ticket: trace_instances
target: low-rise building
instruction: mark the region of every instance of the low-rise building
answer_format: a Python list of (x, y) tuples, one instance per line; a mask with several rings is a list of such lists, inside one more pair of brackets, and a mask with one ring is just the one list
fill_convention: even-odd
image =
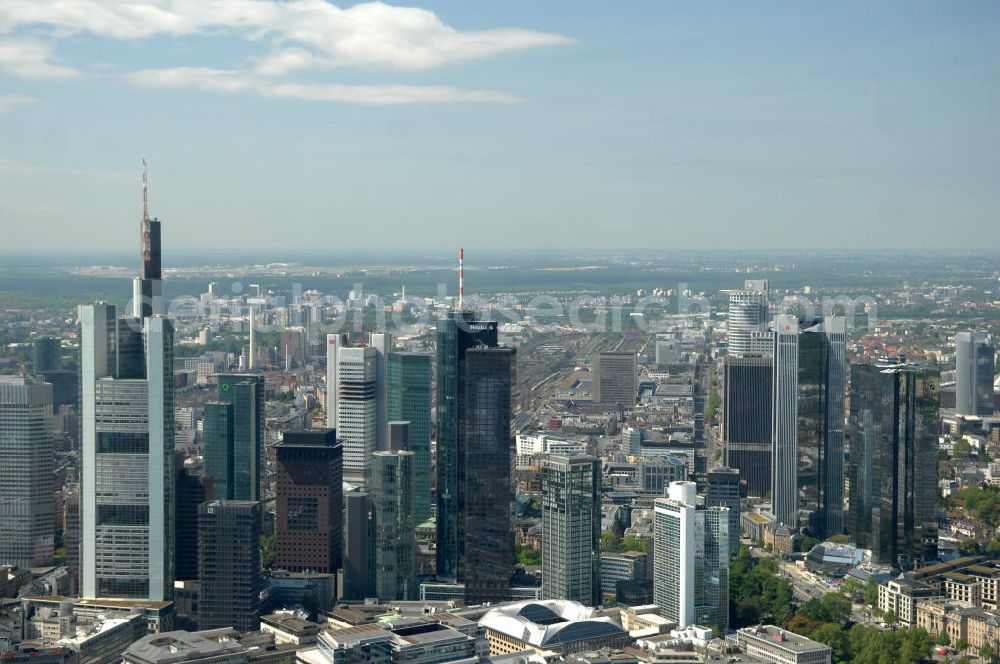
[(292, 644), (276, 645), (270, 637), (254, 632), (242, 635), (229, 627), (195, 632), (175, 631), (149, 635), (132, 644), (122, 655), (121, 664), (277, 664), (295, 659), (296, 646)]
[(538, 652), (552, 651), (564, 654), (607, 648), (619, 648), (631, 642), (629, 634), (619, 625), (607, 617), (595, 617), (593, 609), (577, 602), (565, 600), (542, 600), (506, 604), (495, 607), (481, 617), (479, 624), (485, 631), (490, 655), (502, 655), (527, 650)]
[(771, 625), (763, 625), (737, 630), (737, 644), (749, 655), (776, 664), (832, 664), (832, 649), (826, 645)]

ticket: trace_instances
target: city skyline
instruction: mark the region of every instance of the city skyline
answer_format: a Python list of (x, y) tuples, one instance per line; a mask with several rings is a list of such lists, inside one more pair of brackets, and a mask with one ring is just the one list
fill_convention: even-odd
[[(408, 9), (379, 4), (279, 3), (260, 0), (200, 14), (182, 3), (111, 6), (71, 14), (47, 5), (8, 2), (0, 13), (0, 204), (11, 245), (25, 251), (59, 250), (37, 224), (65, 234), (113, 219), (138, 218), (138, 162), (150, 159), (150, 206), (175, 250), (254, 247), (264, 235), (280, 250), (309, 247), (309, 237), (336, 226), (338, 249), (432, 249), (443, 244), (503, 248), (547, 246), (570, 238), (578, 246), (662, 249), (800, 247), (992, 247), (998, 139), (989, 111), (997, 102), (995, 38), (1000, 12), (990, 3), (972, 3), (957, 10), (932, 3), (840, 4), (833, 6), (710, 7), (656, 3), (620, 7), (508, 4), (487, 8), (439, 1)], [(74, 243), (74, 250), (128, 249), (130, 239), (94, 233)], [(342, 232), (372, 225), (391, 231), (384, 236)], [(238, 235), (222, 219), (240, 219)], [(310, 19), (318, 35), (303, 35)]]

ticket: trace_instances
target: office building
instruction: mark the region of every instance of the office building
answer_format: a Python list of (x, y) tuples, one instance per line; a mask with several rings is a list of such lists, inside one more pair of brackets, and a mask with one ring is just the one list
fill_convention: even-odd
[(413, 510), (414, 454), (406, 449), (408, 434), (408, 422), (390, 422), (389, 427), (390, 449), (376, 452), (373, 456), (371, 490), (374, 537), (375, 593), (380, 600), (413, 600), (417, 597), (415, 524)]
[(658, 498), (654, 504), (654, 600), (662, 616), (676, 623), (680, 628), (695, 625), (724, 628), (728, 625), (729, 547), (729, 510), (725, 507), (705, 507), (702, 500), (696, 495), (696, 485), (692, 482), (678, 482), (670, 485), (667, 498)]
[[(169, 320), (158, 316), (140, 318), (118, 317), (115, 306), (101, 303), (80, 306), (81, 440), (81, 593), (84, 597), (167, 600), (172, 596), (174, 576), (174, 480), (173, 329)], [(143, 293), (157, 293), (149, 278), (143, 277), (136, 282)], [(135, 305), (144, 313), (155, 306), (156, 298)]]
[(496, 321), (479, 321), (471, 312), (453, 312), (437, 321), (436, 343), (437, 361), (437, 395), (436, 500), (437, 504), (436, 519), (437, 536), (436, 540), (437, 574), (442, 579), (455, 580), (460, 578), (463, 572), (465, 539), (464, 531), (466, 510), (465, 502), (466, 400), (466, 355), (468, 350), (479, 347), (497, 347), (498, 330)]
[(706, 507), (725, 507), (729, 509), (728, 516), (729, 552), (731, 556), (739, 552), (740, 518), (740, 480), (738, 471), (731, 468), (717, 467), (709, 470), (707, 474)]
[(729, 295), (728, 320), (727, 324), (728, 336), (728, 348), (727, 352), (730, 357), (745, 357), (753, 354), (754, 338), (767, 331), (768, 315), (768, 289), (766, 281), (746, 281), (744, 290), (732, 291)]
[(955, 395), (957, 412), (964, 415), (989, 416), (994, 413), (994, 378), (996, 349), (987, 334), (973, 331), (961, 331), (956, 334), (955, 345), (956, 350), (955, 357), (956, 378)]
[(431, 464), (430, 444), (431, 432), (431, 356), (426, 354), (393, 352), (388, 355), (388, 416), (390, 421), (409, 421), (409, 449), (414, 455), (414, 518), (417, 525), (431, 517), (431, 486), (430, 482)]
[(939, 377), (935, 371), (897, 364), (858, 364), (851, 367), (848, 471), (850, 491), (849, 533), (857, 545), (871, 550), (873, 562), (906, 569), (937, 559), (937, 443), (940, 432), (939, 407)]
[(261, 534), (261, 503), (254, 501), (236, 501), (214, 500), (200, 504), (198, 511), (198, 546), (200, 587), (198, 617), (199, 626), (203, 629), (230, 627), (242, 632), (256, 630), (259, 626), (260, 609), (259, 604), (262, 587), (260, 538)]
[(291, 572), (304, 572), (335, 573), (341, 566), (343, 504), (342, 499), (342, 449), (334, 429), (286, 431), (282, 441), (275, 446), (277, 470), (275, 567)]
[(619, 649), (632, 642), (629, 634), (610, 618), (603, 616), (597, 617), (593, 608), (574, 601), (560, 600), (539, 600), (511, 603), (496, 607), (485, 613), (479, 621), (479, 626), (484, 632), (491, 658), (529, 651), (532, 655), (553, 652), (562, 655), (584, 652), (594, 652), (604, 649)]
[(747, 357), (727, 356), (724, 362), (724, 394), (722, 420), (726, 465), (739, 471), (741, 484), (746, 495), (760, 497), (768, 495), (771, 491), (773, 372), (771, 354)]
[(366, 486), (370, 476), (372, 455), (379, 447), (380, 430), (378, 397), (380, 389), (378, 384), (379, 364), (379, 352), (372, 346), (356, 347), (339, 346), (337, 352), (335, 381), (334, 386), (338, 437), (343, 447), (343, 472), (346, 480)]
[(661, 496), (665, 495), (666, 490), (671, 482), (687, 480), (688, 468), (684, 460), (675, 456), (656, 456), (654, 457), (640, 457), (635, 461), (638, 487), (641, 492)]
[(194, 459), (186, 461), (181, 453), (176, 453), (175, 458), (175, 495), (176, 499), (175, 512), (175, 580), (198, 580), (198, 508), (202, 503), (212, 499), (212, 481), (210, 477), (202, 475)]
[(776, 664), (830, 664), (832, 660), (832, 647), (813, 641), (807, 638), (772, 625), (761, 625), (737, 630), (737, 644), (746, 654), (763, 662), (770, 662)]
[(345, 520), (343, 554), (343, 599), (357, 601), (375, 596), (374, 538), (371, 501), (368, 493), (355, 491), (345, 495)]
[(464, 491), (465, 585), (467, 603), (499, 602), (509, 598), (514, 562), (514, 545), (511, 524), (513, 497), (511, 478), (513, 457), (512, 422), (512, 407), (516, 385), (516, 353), (514, 348), (472, 348), (466, 351), (465, 372), (465, 411), (466, 419)]
[(35, 375), (39, 375), (49, 372), (61, 370), (61, 341), (58, 337), (44, 336), (38, 336), (33, 340), (32, 347), (32, 370)]
[(306, 338), (306, 329), (300, 326), (293, 326), (282, 329), (280, 340), (279, 352), (282, 363), (286, 371), (305, 365), (307, 345)]
[(591, 606), (599, 606), (601, 598), (600, 562), (601, 506), (601, 462), (594, 457), (585, 455), (550, 455), (541, 460), (542, 502), (542, 598), (571, 600)]
[(224, 500), (257, 501), (262, 499), (264, 458), (264, 376), (248, 374), (218, 374), (217, 379), (217, 400), (204, 406), (205, 473), (213, 478), (213, 498)]
[(343, 333), (326, 334), (326, 382), (327, 386), (326, 409), (326, 428), (336, 428), (337, 424), (337, 361), (339, 349), (347, 345), (347, 335)]
[(601, 351), (596, 354), (593, 363), (593, 402), (611, 406), (619, 406), (629, 409), (634, 407), (637, 399), (637, 361), (635, 352), (607, 351)]
[(778, 316), (775, 320), (773, 449), (773, 510), (777, 521), (789, 527), (792, 531), (803, 530), (815, 537), (823, 538), (843, 532), (844, 442), (844, 394), (846, 378), (846, 323), (844, 317), (830, 317), (805, 321), (789, 316)]
[(627, 551), (622, 553), (610, 552), (603, 552), (600, 556), (601, 593), (606, 596), (617, 596), (618, 582), (633, 583), (640, 583), (647, 580), (647, 553), (638, 551)]
[(29, 378), (4, 376), (0, 380), (0, 563), (27, 568), (48, 566), (53, 563), (54, 541), (54, 510), (53, 501), (55, 462), (52, 426), (52, 385)]
[(391, 334), (385, 333), (373, 333), (369, 335), (368, 344), (375, 350), (376, 366), (375, 372), (376, 380), (376, 420), (377, 424), (376, 441), (376, 450), (387, 450), (388, 420), (388, 399), (389, 385), (388, 370), (389, 356), (393, 350), (394, 340)]

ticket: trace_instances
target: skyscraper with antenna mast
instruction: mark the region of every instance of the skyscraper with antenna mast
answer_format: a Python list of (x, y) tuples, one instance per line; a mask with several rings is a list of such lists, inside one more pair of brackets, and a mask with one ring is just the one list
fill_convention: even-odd
[(163, 315), (161, 252), (161, 222), (156, 218), (150, 218), (148, 208), (148, 163), (143, 157), (141, 178), (142, 190), (142, 216), (140, 224), (140, 274), (133, 280), (133, 315), (140, 319), (155, 315)]

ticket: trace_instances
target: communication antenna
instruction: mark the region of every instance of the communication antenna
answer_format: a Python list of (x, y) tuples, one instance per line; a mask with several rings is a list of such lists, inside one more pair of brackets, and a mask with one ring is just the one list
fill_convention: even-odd
[(464, 292), (464, 248), (460, 247), (459, 254), (459, 295), (458, 306), (459, 310), (463, 310)]

